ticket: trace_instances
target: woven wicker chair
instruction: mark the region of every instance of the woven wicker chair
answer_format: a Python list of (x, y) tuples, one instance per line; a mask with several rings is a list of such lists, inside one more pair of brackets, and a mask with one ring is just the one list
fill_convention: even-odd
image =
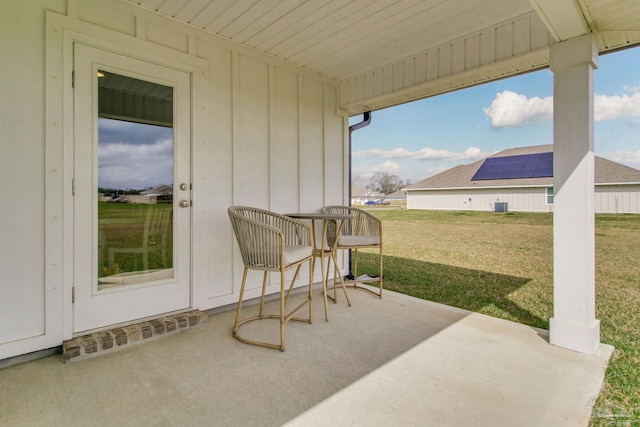
[[(334, 250), (343, 249), (348, 249), (353, 250), (353, 255), (352, 259), (353, 267), (353, 280), (344, 281), (345, 285), (359, 289), (365, 290), (381, 298), (382, 297), (383, 277), (382, 234), (382, 225), (379, 219), (365, 210), (353, 207), (345, 206), (327, 206), (322, 209), (323, 213), (340, 214), (350, 214), (355, 217), (345, 221), (339, 235), (336, 235), (337, 228), (335, 224), (329, 226), (327, 233), (328, 235), (327, 240)], [(358, 249), (370, 248), (377, 249), (379, 253), (379, 274), (377, 277), (373, 276), (358, 278)], [(373, 283), (378, 282), (378, 290), (374, 291), (367, 287), (358, 286), (358, 283)]]
[[(313, 248), (310, 227), (302, 222), (270, 211), (251, 207), (231, 206), (228, 212), (244, 264), (243, 276), (233, 331), (233, 336), (241, 342), (285, 351), (285, 324), (290, 320), (312, 323)], [(261, 301), (258, 315), (242, 319), (241, 314), (247, 274), (250, 269), (264, 271)], [(276, 344), (248, 339), (239, 335), (238, 330), (245, 323), (265, 319), (280, 319), (280, 343)], [(285, 312), (286, 302), (297, 278), (301, 267), (305, 262), (309, 262), (309, 289), (307, 298), (297, 307), (288, 313)], [(279, 314), (264, 314), (265, 291), (269, 272), (280, 272), (280, 303)], [(285, 296), (285, 272), (295, 267), (296, 269), (288, 290)], [(309, 318), (294, 317), (300, 309), (309, 306)]]

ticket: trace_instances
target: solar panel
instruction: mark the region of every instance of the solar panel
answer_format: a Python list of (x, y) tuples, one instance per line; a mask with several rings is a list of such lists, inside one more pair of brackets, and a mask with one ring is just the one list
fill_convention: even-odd
[(553, 152), (540, 153), (512, 156), (487, 158), (472, 178), (471, 181), (484, 180), (551, 177), (553, 176)]

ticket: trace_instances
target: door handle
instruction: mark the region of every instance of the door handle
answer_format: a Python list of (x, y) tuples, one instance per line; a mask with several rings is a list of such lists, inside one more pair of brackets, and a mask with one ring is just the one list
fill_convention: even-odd
[(179, 206), (183, 208), (186, 208), (191, 206), (191, 202), (188, 200), (182, 200), (179, 202)]

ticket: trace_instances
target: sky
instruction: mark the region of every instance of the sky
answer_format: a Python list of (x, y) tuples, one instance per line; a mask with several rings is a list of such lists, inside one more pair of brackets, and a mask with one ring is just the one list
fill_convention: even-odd
[(160, 185), (173, 185), (173, 129), (165, 127), (100, 118), (98, 128), (99, 135), (98, 154), (98, 186), (107, 189), (118, 189), (122, 190), (151, 188)]
[[(395, 175), (405, 182), (415, 183), (457, 165), (468, 164), (504, 149), (553, 143), (552, 115), (553, 75), (547, 69), (373, 112), (371, 124), (352, 133), (352, 179), (363, 187), (374, 174), (380, 172)], [(598, 68), (594, 73), (594, 154), (640, 170), (640, 53), (640, 47), (599, 56)], [(361, 121), (363, 116), (356, 116), (350, 119), (351, 124)]]

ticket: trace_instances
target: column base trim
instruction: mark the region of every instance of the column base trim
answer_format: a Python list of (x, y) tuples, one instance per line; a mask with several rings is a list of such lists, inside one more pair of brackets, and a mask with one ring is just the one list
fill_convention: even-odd
[(549, 337), (550, 344), (565, 348), (582, 353), (593, 355), (596, 353), (600, 345), (600, 320), (595, 320), (591, 326), (587, 326), (568, 322), (554, 318), (550, 318)]

